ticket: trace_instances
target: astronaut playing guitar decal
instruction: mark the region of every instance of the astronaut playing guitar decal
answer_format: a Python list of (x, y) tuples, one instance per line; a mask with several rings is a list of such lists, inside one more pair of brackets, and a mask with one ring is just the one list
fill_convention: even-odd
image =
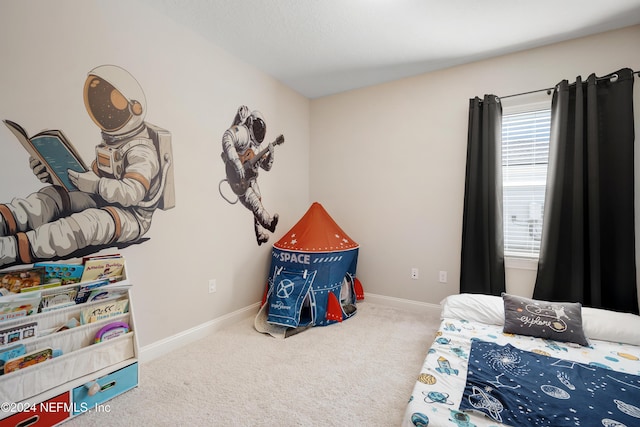
[[(257, 181), (260, 168), (266, 171), (271, 170), (274, 160), (275, 146), (284, 143), (284, 136), (280, 135), (261, 150), (260, 147), (266, 136), (266, 123), (260, 111), (250, 111), (247, 106), (242, 105), (238, 109), (231, 126), (224, 133), (222, 139), (222, 151), (221, 156), (225, 166), (226, 178), (220, 181), (219, 186), (220, 194), (230, 205), (239, 202), (253, 214), (255, 236), (258, 245), (266, 243), (269, 238), (267, 231), (274, 233), (278, 221), (278, 213), (270, 215), (263, 205), (261, 193)], [(221, 187), (226, 181), (237, 198), (229, 198), (225, 195)]]

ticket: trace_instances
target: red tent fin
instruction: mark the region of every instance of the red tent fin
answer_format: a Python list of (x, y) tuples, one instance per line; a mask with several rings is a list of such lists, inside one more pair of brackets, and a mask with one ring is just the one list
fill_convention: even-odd
[(342, 322), (343, 318), (341, 305), (337, 298), (333, 292), (329, 292), (328, 301), (327, 300), (326, 319), (329, 321), (335, 321)]
[(354, 291), (356, 295), (356, 299), (359, 300), (364, 300), (364, 292), (363, 287), (361, 283), (358, 278), (354, 278)]

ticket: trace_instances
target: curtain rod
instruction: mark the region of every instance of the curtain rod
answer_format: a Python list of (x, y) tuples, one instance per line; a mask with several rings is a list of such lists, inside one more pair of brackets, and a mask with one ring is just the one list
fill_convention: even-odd
[(546, 91), (548, 96), (549, 95), (550, 95), (554, 89), (554, 87), (550, 88), (548, 88), (535, 90), (531, 91), (514, 94), (505, 96), (498, 97), (500, 100), (505, 99), (513, 97), (519, 96), (536, 93), (544, 91)]
[[(504, 96), (498, 96), (499, 99), (504, 99), (536, 93), (546, 91), (549, 96), (555, 88), (556, 87), (550, 87), (552, 88), (547, 88), (530, 91)], [(597, 78), (597, 80), (608, 79), (614, 77), (617, 79), (618, 75), (614, 73), (613, 75), (602, 77)], [(640, 71), (633, 71), (632, 74), (637, 76), (640, 77)]]

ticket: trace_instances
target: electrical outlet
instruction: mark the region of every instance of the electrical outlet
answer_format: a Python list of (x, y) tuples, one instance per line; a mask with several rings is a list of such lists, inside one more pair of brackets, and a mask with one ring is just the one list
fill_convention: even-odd
[(419, 277), (419, 273), (418, 268), (412, 268), (411, 271), (411, 279), (417, 280)]
[(439, 282), (442, 283), (447, 283), (447, 271), (440, 271), (439, 274)]
[(215, 293), (217, 290), (217, 284), (215, 279), (210, 279), (208, 283), (208, 287), (209, 293)]

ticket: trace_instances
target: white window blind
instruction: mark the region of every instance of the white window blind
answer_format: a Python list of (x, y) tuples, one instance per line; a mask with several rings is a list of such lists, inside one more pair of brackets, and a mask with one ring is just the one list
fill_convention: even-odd
[(538, 257), (540, 246), (549, 149), (550, 119), (550, 108), (540, 109), (539, 106), (534, 110), (503, 115), (502, 128), (503, 215), (504, 221), (504, 247), (506, 255), (532, 257)]

